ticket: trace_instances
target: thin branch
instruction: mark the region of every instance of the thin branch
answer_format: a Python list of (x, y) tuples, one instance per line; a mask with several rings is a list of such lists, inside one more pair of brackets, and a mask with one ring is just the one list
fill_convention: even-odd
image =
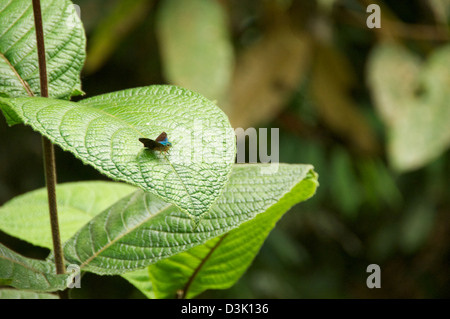
[[(64, 274), (65, 270), (60, 237), (57, 209), (56, 192), (56, 168), (53, 145), (47, 138), (42, 137), (43, 152), (44, 158), (45, 175), (48, 197), (50, 219), (56, 270), (56, 274)], [(40, 80), (40, 89), (42, 97), (48, 97), (48, 84), (46, 68), (46, 63), (42, 17), (40, 0), (33, 0), (33, 9), (36, 33)], [(67, 299), (68, 295), (67, 290), (59, 293), (60, 299)]]

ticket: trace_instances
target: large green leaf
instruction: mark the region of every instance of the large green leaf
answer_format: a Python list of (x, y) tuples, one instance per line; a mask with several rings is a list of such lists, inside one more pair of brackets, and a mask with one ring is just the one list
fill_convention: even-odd
[[(106, 209), (120, 198), (134, 192), (137, 188), (126, 184), (113, 182), (90, 181), (88, 182), (80, 182), (61, 184), (57, 186), (57, 194), (58, 216), (61, 240), (63, 242), (75, 234), (79, 229), (93, 218), (97, 214)], [(0, 209), (0, 230), (8, 234), (29, 242), (33, 244), (51, 249), (53, 248), (48, 210), (47, 190), (42, 188), (17, 197), (4, 204)]]
[(417, 56), (401, 46), (390, 44), (379, 45), (373, 52), (368, 62), (368, 78), (376, 106), (388, 129), (388, 153), (391, 164), (399, 171), (413, 170), (423, 166), (444, 152), (450, 145), (450, 44), (435, 50), (424, 63)]
[(157, 23), (157, 29), (165, 77), (171, 83), (190, 89), (194, 89), (210, 99), (219, 101), (219, 105), (223, 106), (230, 85), (233, 68), (233, 49), (228, 32), (228, 26), (226, 13), (220, 2), (207, 0), (192, 0), (188, 1), (166, 0), (161, 3)]
[(6, 247), (0, 244), (0, 280), (1, 284), (5, 284), (19, 289), (39, 291), (52, 291), (61, 290), (66, 288), (66, 282), (68, 275), (56, 275), (55, 267), (53, 263), (44, 261), (27, 258), (18, 254)]
[[(317, 186), (316, 174), (311, 171), (309, 175), (295, 186), (278, 201), (263, 213), (258, 215), (253, 219), (243, 224), (238, 228), (211, 240), (204, 244), (153, 264), (148, 267), (149, 275), (149, 280), (152, 284), (151, 290), (157, 298), (173, 298), (177, 295), (182, 297), (191, 298), (208, 289), (225, 289), (231, 287), (242, 275), (250, 265), (268, 235), (282, 215), (294, 205), (311, 197), (314, 193)], [(141, 283), (137, 287), (146, 294)]]
[[(156, 194), (166, 201), (173, 203), (185, 211), (193, 218), (199, 219), (218, 198), (228, 178), (235, 155), (235, 136), (227, 117), (217, 106), (202, 96), (191, 91), (173, 86), (151, 86), (115, 92), (87, 99), (77, 103), (43, 98), (20, 98), (12, 99), (0, 98), (0, 108), (12, 118), (18, 118), (35, 129), (55, 143), (111, 178), (124, 181)], [(169, 139), (173, 145), (168, 155), (145, 149), (138, 138), (144, 137), (154, 139), (163, 131), (167, 132)]]
[[(32, 1), (26, 0), (1, 0), (0, 6), (0, 96), (18, 97), (25, 96), (40, 95), (40, 86), (36, 39), (32, 6)], [(85, 37), (83, 27), (71, 2), (66, 0), (42, 0), (41, 4), (43, 20), (45, 47), (46, 51), (49, 92), (50, 96), (56, 98), (68, 98), (73, 95), (77, 95), (81, 93), (80, 73), (85, 59)]]
[[(300, 182), (306, 179), (315, 181), (316, 177), (312, 172), (312, 165), (295, 165), (281, 164), (276, 172), (262, 173), (262, 165), (235, 165), (228, 184), (222, 195), (203, 219), (199, 222), (198, 227), (194, 228), (194, 222), (173, 205), (166, 203), (149, 193), (145, 193), (140, 190), (126, 197), (94, 218), (64, 245), (64, 254), (68, 262), (79, 265), (82, 270), (103, 274), (118, 274), (147, 266), (160, 260), (191, 248), (230, 231), (276, 204), (284, 196), (295, 187), (294, 196), (305, 199)], [(308, 193), (311, 197), (315, 189), (308, 186)], [(293, 200), (288, 206), (293, 205)]]

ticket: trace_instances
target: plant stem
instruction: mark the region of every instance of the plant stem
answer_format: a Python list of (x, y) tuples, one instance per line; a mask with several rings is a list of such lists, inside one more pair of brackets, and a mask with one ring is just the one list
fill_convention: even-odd
[[(48, 196), (49, 210), (51, 228), (55, 261), (56, 271), (57, 274), (64, 274), (65, 270), (61, 244), (57, 209), (56, 192), (56, 168), (53, 143), (43, 136), (42, 140), (44, 161), (45, 175)], [(40, 0), (32, 0), (36, 34), (40, 81), (40, 89), (42, 97), (48, 97), (48, 85), (46, 67), (46, 62), (44, 40), (44, 36), (42, 18)], [(59, 295), (61, 299), (67, 299), (68, 296), (67, 291), (60, 291)]]

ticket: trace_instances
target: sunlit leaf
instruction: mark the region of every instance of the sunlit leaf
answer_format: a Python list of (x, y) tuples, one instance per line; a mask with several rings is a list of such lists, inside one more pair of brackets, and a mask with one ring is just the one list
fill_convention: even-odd
[[(200, 218), (218, 198), (228, 178), (235, 156), (235, 135), (225, 114), (213, 103), (202, 96), (191, 91), (173, 86), (151, 86), (120, 91), (89, 98), (77, 103), (43, 98), (24, 98), (10, 99), (0, 98), (0, 108), (6, 113), (11, 113), (64, 149), (111, 178), (124, 181), (156, 194), (162, 199), (175, 204), (194, 218)], [(164, 130), (167, 134), (172, 146), (168, 154), (146, 149), (138, 139), (143, 137), (154, 139)]]

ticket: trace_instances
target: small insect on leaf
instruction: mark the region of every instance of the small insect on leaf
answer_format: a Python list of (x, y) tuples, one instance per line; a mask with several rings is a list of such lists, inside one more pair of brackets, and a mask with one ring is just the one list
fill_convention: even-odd
[(154, 140), (147, 138), (139, 138), (139, 140), (147, 149), (152, 150), (159, 151), (161, 154), (162, 152), (167, 153), (169, 149), (172, 145), (168, 140), (168, 138), (166, 132), (163, 132)]

